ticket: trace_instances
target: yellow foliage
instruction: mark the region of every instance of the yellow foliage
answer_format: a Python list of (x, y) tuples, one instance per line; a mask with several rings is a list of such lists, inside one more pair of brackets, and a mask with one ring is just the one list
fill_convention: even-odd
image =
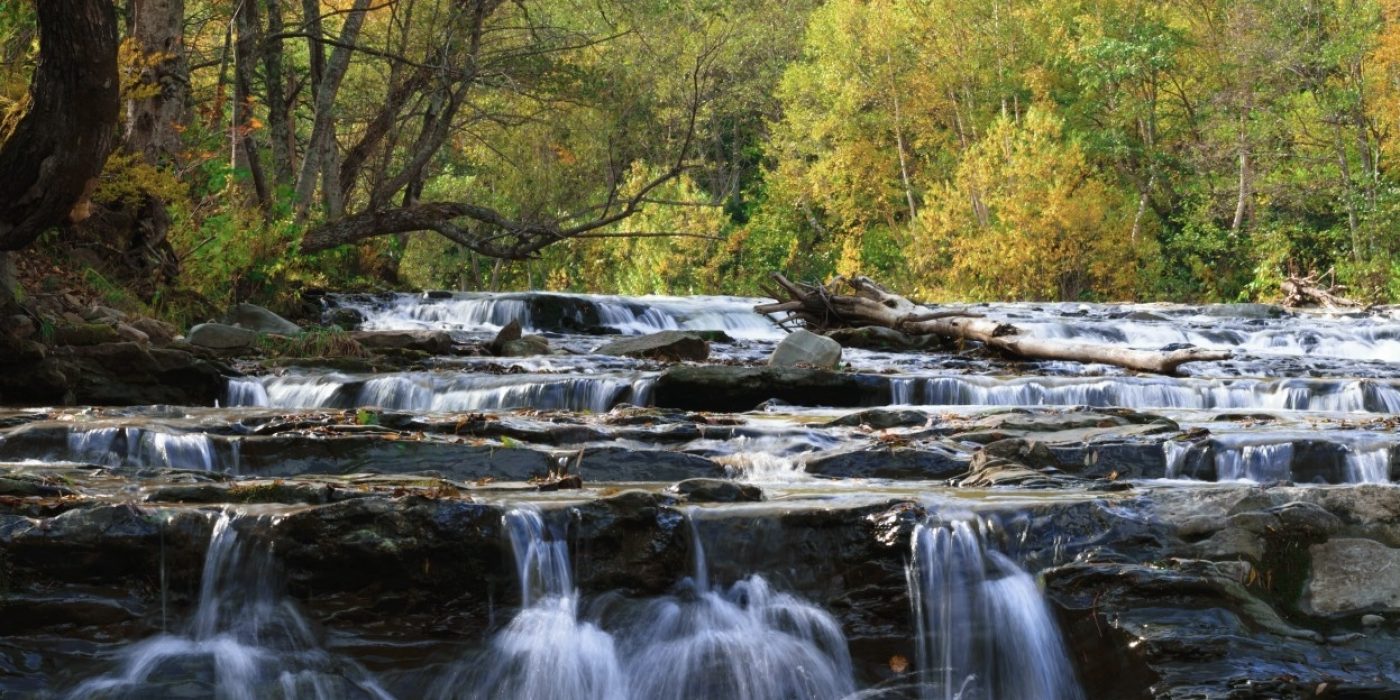
[(1001, 118), (961, 161), (953, 181), (931, 192), (911, 246), (911, 262), (924, 292), (997, 299), (1076, 299), (1092, 291), (1116, 298), (1131, 297), (1139, 283), (1137, 272), (1144, 251), (1131, 238), (1131, 210), (1127, 202), (1093, 171), (1077, 144), (1062, 137), (1062, 121), (1045, 109), (1031, 108), (1021, 122)]

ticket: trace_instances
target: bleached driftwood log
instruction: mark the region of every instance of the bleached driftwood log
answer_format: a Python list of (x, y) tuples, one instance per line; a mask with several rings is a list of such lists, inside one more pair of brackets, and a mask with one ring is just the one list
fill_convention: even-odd
[[(755, 311), (765, 314), (787, 313), (817, 331), (856, 326), (882, 326), (911, 336), (934, 335), (957, 340), (975, 341), (1018, 358), (1034, 360), (1060, 360), (1113, 365), (1136, 371), (1175, 376), (1180, 366), (1190, 362), (1227, 360), (1231, 352), (1192, 348), (1170, 351), (1155, 351), (1034, 337), (1015, 326), (960, 311), (933, 311), (886, 290), (867, 277), (838, 278), (825, 285), (805, 285), (792, 282), (776, 272), (773, 278), (781, 289), (775, 298), (786, 296), (789, 300), (756, 306)], [(848, 287), (852, 294), (835, 294), (841, 285)]]

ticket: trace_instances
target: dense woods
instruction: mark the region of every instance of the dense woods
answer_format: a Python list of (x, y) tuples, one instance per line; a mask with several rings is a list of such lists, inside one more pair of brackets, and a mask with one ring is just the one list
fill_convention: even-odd
[[(10, 2), (0, 7), (0, 139), (86, 124), (117, 145), (94, 187), (81, 172), (75, 181), (89, 216), (44, 219), (50, 230), (25, 254), (52, 261), (118, 301), (177, 316), (247, 298), (275, 305), (309, 288), (538, 288), (635, 293), (756, 292), (772, 270), (803, 280), (864, 272), (923, 298), (1242, 300), (1278, 298), (1286, 276), (1330, 273), (1352, 298), (1400, 300), (1400, 172), (1392, 163), (1400, 117), (1400, 4), (1391, 0), (1172, 0), (917, 1), (885, 0), (558, 2), (483, 0), (122, 0), (114, 4), (121, 110), (112, 127), (99, 94), (82, 89), (66, 115), (53, 116), (52, 93), (70, 88), (44, 77), (42, 3)], [(88, 49), (102, 50), (103, 31), (93, 30)]]

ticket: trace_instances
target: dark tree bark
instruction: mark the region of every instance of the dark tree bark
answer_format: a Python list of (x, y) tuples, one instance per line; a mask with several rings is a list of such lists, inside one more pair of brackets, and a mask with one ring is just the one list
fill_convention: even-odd
[(290, 116), (290, 109), (283, 70), (283, 52), (282, 39), (277, 38), (284, 30), (283, 13), (280, 0), (266, 0), (267, 34), (273, 38), (267, 42), (263, 50), (263, 61), (268, 115), (269, 137), (271, 141), (272, 172), (276, 183), (281, 186), (289, 186), (293, 179), (293, 155), (295, 148), (292, 135), (294, 131)]
[(184, 42), (184, 0), (134, 0), (131, 6), (130, 36), (140, 45), (142, 51), (159, 57), (143, 80), (160, 88), (158, 95), (145, 99), (128, 101), (125, 143), (127, 149), (144, 154), (150, 163), (162, 163), (174, 161), (181, 151), (181, 129), (190, 122), (188, 67)]
[(231, 130), (232, 162), (235, 169), (246, 169), (250, 175), (259, 206), (265, 210), (269, 208), (270, 194), (261, 160), (259, 148), (252, 124), (252, 89), (255, 66), (258, 62), (257, 50), (261, 26), (257, 13), (257, 4), (249, 0), (239, 3), (235, 17), (236, 39), (234, 46), (234, 97)]
[(115, 141), (121, 108), (117, 67), (118, 32), (114, 8), (110, 0), (44, 0), (36, 3), (40, 33), (40, 58), (31, 86), (32, 106), (0, 149), (0, 250), (18, 250), (29, 244), (44, 231), (63, 222), (90, 195)]

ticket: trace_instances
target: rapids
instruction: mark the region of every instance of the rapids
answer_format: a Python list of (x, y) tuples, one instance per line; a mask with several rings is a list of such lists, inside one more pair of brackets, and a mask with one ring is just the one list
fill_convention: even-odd
[[(1183, 377), (1140, 376), (1109, 367), (1009, 361), (970, 348), (913, 352), (847, 348), (836, 385), (806, 370), (779, 377), (757, 371), (784, 335), (745, 298), (438, 293), (324, 296), (325, 310), (371, 331), (446, 330), (460, 350), (488, 340), (513, 319), (558, 352), (523, 359), (456, 354), (344, 366), (243, 367), (218, 406), (33, 407), (0, 412), (0, 699), (91, 697), (640, 699), (644, 698), (1066, 700), (1105, 697), (1311, 697), (1322, 682), (1363, 693), (1400, 692), (1392, 619), (1400, 619), (1400, 599), (1383, 572), (1400, 561), (1393, 514), (1400, 512), (1400, 311), (1328, 314), (1247, 305), (980, 304), (969, 309), (1049, 337), (1154, 349), (1192, 345), (1233, 351), (1230, 361), (1187, 365)], [(609, 338), (664, 330), (709, 331), (713, 383), (687, 381), (683, 365), (596, 354)]]

